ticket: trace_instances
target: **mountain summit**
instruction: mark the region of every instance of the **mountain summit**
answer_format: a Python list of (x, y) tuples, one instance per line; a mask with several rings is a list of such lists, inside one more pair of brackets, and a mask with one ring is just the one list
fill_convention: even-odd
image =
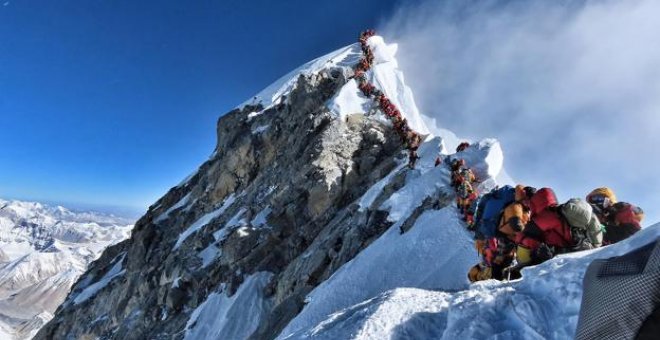
[[(424, 313), (433, 313), (470, 299), (474, 293), (456, 293), (470, 288), (465, 273), (477, 260), (470, 235), (455, 208), (449, 168), (433, 164), (438, 151), (448, 155), (447, 146), (457, 144), (453, 135), (432, 136), (396, 63), (396, 45), (387, 45), (380, 36), (367, 39), (375, 59), (364, 77), (393, 103), (411, 128), (424, 137), (415, 169), (408, 169), (408, 154), (392, 123), (362, 91), (353, 71), (364, 51), (355, 43), (301, 66), (219, 119), (217, 126), (218, 143), (212, 155), (195, 173), (173, 188), (138, 221), (130, 239), (108, 249), (75, 284), (67, 298), (36, 338), (210, 339), (373, 338), (414, 335), (404, 324), (411, 322), (438, 338), (447, 327), (457, 325), (452, 314), (425, 319)], [(495, 187), (503, 166), (503, 154), (498, 142), (490, 139), (473, 144), (460, 154), (479, 179), (482, 192)], [(557, 322), (569, 321), (562, 334), (538, 330), (536, 337), (567, 335), (576, 324), (574, 305), (568, 313), (557, 313)], [(577, 274), (570, 279), (579, 281), (584, 262), (575, 262)], [(561, 301), (561, 296), (537, 303), (543, 306)], [(476, 336), (482, 333), (466, 331), (460, 334)], [(526, 299), (519, 310), (531, 307)], [(487, 285), (479, 283), (477, 291), (487, 289)], [(570, 286), (570, 294), (580, 289)]]

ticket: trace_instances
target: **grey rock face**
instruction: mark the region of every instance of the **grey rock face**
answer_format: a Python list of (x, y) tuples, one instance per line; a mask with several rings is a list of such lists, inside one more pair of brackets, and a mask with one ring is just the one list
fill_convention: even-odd
[[(301, 76), (287, 99), (248, 120), (250, 113), (264, 110), (257, 105), (231, 111), (219, 119), (217, 127), (218, 141), (215, 154), (185, 183), (173, 188), (138, 221), (130, 239), (105, 251), (74, 286), (66, 302), (59, 307), (54, 318), (37, 334), (36, 339), (84, 339), (88, 338), (155, 339), (183, 338), (191, 314), (211, 293), (222, 290), (231, 297), (249, 274), (266, 271), (274, 274), (264, 291), (272, 308), (250, 337), (256, 339), (272, 339), (302, 309), (306, 295), (391, 226), (386, 212), (373, 209), (360, 210), (355, 202), (376, 182), (394, 170), (404, 156), (398, 137), (380, 119), (359, 114), (341, 120), (328, 111), (325, 104), (347, 80), (340, 70), (327, 70), (311, 76)], [(405, 170), (400, 170), (371, 206), (377, 207), (404, 182)], [(75, 303), (76, 297), (99, 286), (86, 301)], [(113, 268), (121, 274), (109, 277)]]

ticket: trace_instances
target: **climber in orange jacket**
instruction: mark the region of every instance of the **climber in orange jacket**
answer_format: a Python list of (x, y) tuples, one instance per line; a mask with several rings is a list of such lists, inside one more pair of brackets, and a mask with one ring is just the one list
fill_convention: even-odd
[(515, 241), (517, 234), (523, 231), (530, 218), (529, 199), (533, 196), (536, 191), (536, 189), (532, 187), (520, 185), (517, 185), (515, 189), (515, 201), (506, 206), (502, 214), (498, 228), (498, 231), (507, 237), (511, 241)]

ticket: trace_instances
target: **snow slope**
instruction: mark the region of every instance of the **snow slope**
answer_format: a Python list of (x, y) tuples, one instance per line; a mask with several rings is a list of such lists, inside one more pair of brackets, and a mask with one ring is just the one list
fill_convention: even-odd
[[(568, 339), (573, 337), (576, 329), (582, 293), (582, 280), (587, 267), (593, 260), (621, 255), (652, 242), (660, 237), (660, 223), (646, 228), (626, 241), (596, 250), (562, 255), (540, 265), (523, 269), (523, 279), (509, 282), (489, 281), (473, 284), (468, 289), (457, 291), (437, 291), (414, 288), (399, 288), (387, 291), (362, 302), (328, 315), (323, 321), (308, 323), (303, 329), (287, 338), (344, 339), (478, 339), (494, 338), (529, 339)], [(460, 274), (453, 272), (452, 277)]]
[(52, 314), (58, 306), (62, 302), (77, 279), (86, 269), (89, 263), (98, 257), (105, 248), (128, 237), (132, 228), (131, 220), (111, 215), (92, 212), (74, 212), (60, 206), (54, 207), (34, 202), (8, 201), (0, 200), (0, 339), (6, 339), (31, 337), (43, 324), (52, 318)]
[(273, 275), (268, 272), (259, 272), (246, 278), (237, 291), (230, 298), (223, 286), (221, 292), (213, 293), (197, 308), (193, 312), (186, 326), (185, 339), (245, 339), (256, 330), (262, 320), (272, 307), (272, 301), (263, 296), (264, 289)]

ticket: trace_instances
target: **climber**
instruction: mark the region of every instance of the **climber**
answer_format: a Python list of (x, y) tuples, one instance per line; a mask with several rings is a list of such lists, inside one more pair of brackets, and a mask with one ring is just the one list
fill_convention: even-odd
[(500, 280), (509, 279), (515, 279), (520, 277), (519, 271), (506, 271), (505, 268), (510, 268), (514, 261), (516, 248), (515, 244), (505, 237), (499, 235), (486, 240), (478, 240), (474, 243), (478, 253), (482, 258), (482, 261), (471, 269), (472, 275), (469, 274), (468, 277), (475, 277), (473, 270), (479, 269), (479, 275), (474, 279), (470, 279), (472, 282), (481, 280), (492, 279)]
[(456, 188), (457, 208), (458, 206), (459, 211), (463, 216), (463, 220), (467, 222), (472, 217), (468, 217), (469, 208), (472, 206), (473, 201), (477, 199), (478, 195), (474, 189), (471, 182), (466, 180), (462, 180)]
[(444, 157), (443, 157), (444, 155), (440, 152), (438, 152), (438, 154), (435, 160), (434, 167), (436, 167), (443, 163), (442, 162)]
[(466, 149), (470, 146), (470, 143), (466, 142), (462, 142), (457, 146), (456, 151), (457, 153), (465, 150)]
[[(504, 221), (509, 221), (513, 224), (516, 219), (509, 210), (507, 216), (503, 216), (506, 209), (516, 202), (516, 190), (510, 186), (504, 186), (500, 188), (495, 188), (480, 198), (475, 208), (473, 202), (469, 214), (476, 210), (476, 220), (472, 223), (468, 225), (470, 230), (475, 230), (475, 247), (478, 253), (483, 258), (482, 265), (491, 268), (486, 273), (491, 273), (492, 278), (500, 280), (504, 279), (504, 269), (511, 266), (514, 259), (516, 246), (514, 241), (499, 229), (505, 230), (501, 225), (508, 225)], [(524, 187), (520, 186), (519, 201), (523, 202), (526, 197)], [(524, 218), (524, 208), (520, 214)], [(517, 271), (512, 277), (517, 278)], [(511, 275), (507, 274), (506, 277), (510, 279)]]
[(505, 236), (511, 241), (515, 241), (516, 235), (524, 229), (530, 218), (529, 204), (529, 200), (537, 190), (532, 187), (520, 185), (515, 186), (515, 201), (507, 205), (502, 212), (502, 216), (499, 222), (498, 231)]
[(416, 132), (408, 128), (406, 132), (405, 131), (406, 147), (407, 148), (412, 151), (416, 151), (419, 147), (422, 141), (421, 136)]
[(629, 203), (623, 202), (617, 202), (616, 196), (612, 190), (606, 187), (595, 189), (587, 195), (586, 200), (590, 204), (599, 220), (605, 227), (605, 232), (603, 238), (603, 245), (612, 244), (627, 238), (641, 229), (641, 223), (645, 214), (642, 209)]
[(365, 96), (370, 96), (375, 88), (373, 85), (365, 81), (366, 82), (360, 82), (360, 85), (359, 83), (358, 87)]
[(551, 188), (542, 188), (532, 195), (529, 202), (531, 216), (523, 231), (516, 235), (517, 253), (518, 262), (522, 265), (538, 264), (551, 258), (556, 254), (589, 249), (600, 247), (602, 242), (602, 228), (597, 218), (588, 204), (578, 199), (572, 199), (559, 206), (556, 197)]
[(476, 231), (475, 239), (488, 239), (497, 236), (498, 227), (500, 222), (502, 212), (506, 206), (515, 201), (516, 193), (515, 189), (510, 186), (506, 185), (502, 187), (496, 187), (481, 197), (478, 202), (476, 210), (476, 217), (474, 225), (470, 227)]
[(409, 150), (409, 160), (408, 167), (411, 169), (415, 169), (416, 161), (420, 158), (417, 153), (416, 150), (411, 150), (413, 149)]
[(457, 188), (460, 183), (462, 182), (462, 178), (460, 174), (461, 168), (462, 170), (465, 166), (465, 161), (462, 159), (453, 159), (450, 164), (451, 176), (451, 186), (455, 188)]

